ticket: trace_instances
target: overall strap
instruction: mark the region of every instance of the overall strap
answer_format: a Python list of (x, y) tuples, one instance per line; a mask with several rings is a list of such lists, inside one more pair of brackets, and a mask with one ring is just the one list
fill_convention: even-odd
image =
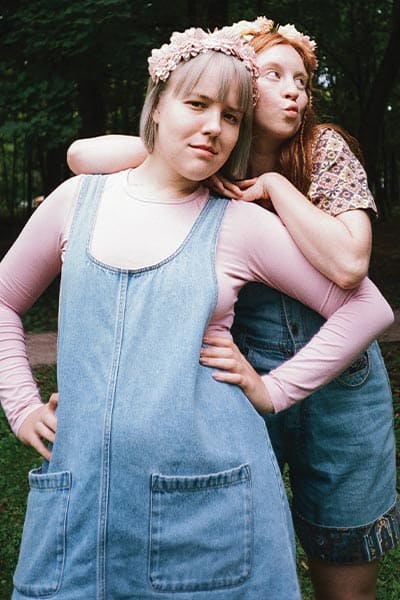
[(203, 246), (208, 246), (214, 257), (218, 237), (222, 221), (227, 207), (230, 201), (226, 198), (211, 196), (208, 201), (202, 212), (198, 218), (191, 232), (188, 237), (192, 236), (195, 232), (197, 233), (196, 242), (201, 244)]
[(78, 193), (78, 197), (71, 226), (66, 254), (66, 258), (70, 254), (74, 248), (87, 249), (95, 222), (95, 218), (97, 213), (97, 208), (106, 182), (107, 176), (101, 175), (84, 175)]

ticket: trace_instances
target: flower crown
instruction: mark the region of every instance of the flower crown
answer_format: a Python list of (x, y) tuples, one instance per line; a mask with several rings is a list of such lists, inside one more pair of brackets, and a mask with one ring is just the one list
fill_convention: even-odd
[(150, 76), (153, 82), (166, 81), (181, 61), (187, 61), (201, 54), (211, 51), (221, 52), (227, 55), (233, 56), (242, 61), (252, 77), (254, 105), (258, 98), (256, 85), (259, 72), (255, 61), (256, 57), (254, 50), (243, 41), (240, 33), (228, 26), (212, 32), (207, 32), (200, 28), (191, 28), (182, 32), (173, 32), (169, 43), (162, 46), (158, 49), (153, 49), (148, 61)]
[(308, 35), (303, 34), (296, 29), (294, 25), (290, 24), (282, 25), (276, 24), (271, 20), (264, 17), (259, 17), (252, 22), (243, 20), (231, 26), (234, 31), (240, 35), (247, 42), (251, 41), (256, 35), (266, 33), (278, 33), (283, 37), (290, 41), (294, 41), (303, 46), (307, 54), (312, 55), (313, 61), (316, 70), (318, 63), (315, 53), (317, 45), (315, 41), (310, 39)]

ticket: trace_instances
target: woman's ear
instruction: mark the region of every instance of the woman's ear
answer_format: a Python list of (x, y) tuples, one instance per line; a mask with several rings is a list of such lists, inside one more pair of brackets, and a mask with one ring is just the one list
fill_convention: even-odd
[(157, 103), (157, 105), (154, 109), (152, 114), (152, 118), (154, 123), (157, 124), (159, 123), (160, 116), (160, 112)]

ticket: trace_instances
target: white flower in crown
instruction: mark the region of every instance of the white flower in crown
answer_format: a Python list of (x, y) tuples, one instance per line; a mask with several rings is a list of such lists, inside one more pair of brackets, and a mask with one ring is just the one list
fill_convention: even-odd
[(247, 21), (243, 20), (233, 24), (231, 28), (241, 36), (244, 40), (249, 41), (257, 34), (266, 33), (271, 32), (274, 26), (273, 21), (264, 17), (258, 17), (253, 21)]
[(310, 39), (308, 35), (303, 34), (296, 29), (294, 25), (290, 24), (285, 25), (277, 27), (277, 32), (281, 35), (289, 40), (294, 40), (300, 43), (306, 47), (312, 52), (316, 52), (315, 51), (317, 45), (315, 41)]
[(288, 24), (283, 26), (275, 25), (273, 21), (264, 17), (258, 17), (252, 22), (243, 20), (232, 25), (231, 28), (236, 32), (247, 42), (249, 42), (256, 35), (264, 33), (276, 32), (289, 40), (294, 40), (303, 45), (308, 50), (314, 53), (317, 45), (315, 41), (311, 40), (309, 36), (303, 34), (296, 29), (294, 25)]

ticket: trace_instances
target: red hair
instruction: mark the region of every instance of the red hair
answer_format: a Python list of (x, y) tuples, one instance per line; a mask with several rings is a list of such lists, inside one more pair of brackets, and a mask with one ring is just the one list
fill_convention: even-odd
[(316, 56), (312, 50), (295, 39), (289, 39), (275, 31), (256, 34), (249, 43), (258, 54), (274, 46), (283, 44), (293, 47), (302, 59), (308, 77), (306, 92), (309, 100), (306, 107), (300, 127), (294, 136), (283, 143), (279, 151), (277, 159), (279, 172), (295, 185), (302, 193), (306, 195), (310, 186), (313, 162), (313, 144), (320, 129), (329, 127), (337, 131), (346, 141), (355, 155), (362, 161), (361, 151), (357, 140), (337, 125), (329, 123), (317, 124), (317, 117), (312, 105), (313, 78), (318, 64)]

